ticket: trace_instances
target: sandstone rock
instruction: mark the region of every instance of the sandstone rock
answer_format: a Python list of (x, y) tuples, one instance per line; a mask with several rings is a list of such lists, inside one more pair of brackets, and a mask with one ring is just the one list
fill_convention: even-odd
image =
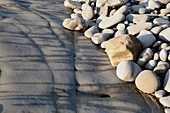
[(141, 42), (143, 46), (143, 48), (147, 48), (151, 46), (156, 40), (155, 36), (149, 31), (145, 30), (142, 30), (137, 37)]
[(165, 90), (168, 92), (170, 92), (170, 68), (167, 72), (163, 83), (164, 89)]
[(121, 61), (126, 60), (136, 60), (136, 59), (141, 51), (142, 49), (142, 45), (140, 41), (138, 39), (131, 35), (125, 35), (117, 37), (111, 39), (107, 41), (106, 49), (106, 53), (107, 53), (111, 62), (112, 66), (116, 67)]
[(99, 31), (97, 27), (93, 26), (94, 27), (91, 27), (84, 32), (84, 35), (88, 38), (92, 38), (94, 34), (99, 33)]
[(124, 20), (124, 15), (122, 14), (118, 14), (114, 15), (110, 17), (104, 19), (100, 22), (99, 27), (99, 28), (104, 29), (108, 28), (119, 23), (120, 22)]
[(87, 3), (86, 3), (82, 5), (82, 15), (83, 19), (88, 20), (92, 19), (94, 15), (94, 12), (92, 7)]
[(159, 101), (163, 106), (170, 107), (170, 96), (165, 96), (167, 97), (163, 97), (159, 99)]
[(159, 90), (154, 93), (154, 94), (158, 99), (163, 97), (164, 96), (166, 92), (163, 90)]
[(162, 61), (166, 61), (168, 57), (168, 54), (166, 49), (162, 49), (159, 54), (159, 56)]
[(78, 30), (85, 29), (87, 26), (87, 24), (85, 23), (86, 22), (81, 19), (75, 18), (68, 18), (64, 20), (62, 24), (64, 27), (70, 30)]
[(152, 28), (152, 23), (148, 22), (144, 23), (139, 23), (135, 25), (128, 26), (127, 29), (128, 33), (134, 35), (138, 33), (142, 30), (148, 30)]
[[(128, 61), (123, 61), (118, 64), (116, 72), (119, 79), (124, 80), (122, 81), (130, 82), (134, 81), (137, 76), (142, 70), (140, 67), (141, 66), (139, 66), (135, 63), (131, 61), (127, 60)], [(125, 71), (122, 71), (123, 70)]]
[(140, 90), (145, 93), (154, 93), (156, 90), (157, 92), (157, 90), (160, 86), (160, 82), (156, 74), (153, 72), (149, 70), (145, 70), (141, 72), (140, 72), (138, 76), (137, 76), (135, 81), (136, 87)]
[(140, 55), (137, 61), (137, 64), (140, 66), (144, 66), (153, 56), (153, 52), (150, 48), (146, 48)]
[(151, 70), (157, 65), (157, 61), (155, 60), (150, 60), (145, 66), (146, 69)]
[(169, 44), (170, 40), (170, 36), (169, 38), (170, 34), (170, 27), (168, 27), (168, 28), (164, 30), (159, 33), (159, 38), (164, 41), (167, 41)]

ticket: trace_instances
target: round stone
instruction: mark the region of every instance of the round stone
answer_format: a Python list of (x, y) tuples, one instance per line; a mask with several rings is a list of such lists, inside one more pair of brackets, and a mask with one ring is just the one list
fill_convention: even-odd
[(153, 59), (157, 61), (159, 60), (159, 55), (160, 54), (156, 53), (155, 52), (154, 57)]
[(165, 96), (167, 97), (163, 97), (159, 99), (159, 101), (163, 106), (170, 107), (170, 96)]
[(138, 12), (140, 13), (138, 14), (145, 14), (146, 10), (145, 8), (140, 8)]
[(140, 72), (138, 76), (137, 76), (135, 81), (136, 87), (140, 90), (145, 93), (154, 93), (156, 90), (157, 92), (157, 90), (160, 86), (160, 82), (156, 74), (153, 72), (149, 70), (145, 70), (141, 72)]
[(105, 41), (107, 40), (108, 36), (108, 35), (101, 33), (96, 33), (96, 35), (95, 33), (91, 39), (94, 44), (100, 44)]
[(154, 93), (154, 94), (158, 99), (163, 97), (164, 96), (166, 92), (163, 90), (159, 90)]
[(133, 62), (129, 60), (125, 61), (123, 61), (118, 64), (116, 72), (119, 79), (124, 80), (122, 81), (130, 82), (134, 81), (137, 76), (142, 70), (140, 67), (140, 66)]
[(146, 69), (151, 70), (157, 65), (157, 61), (153, 60), (150, 60), (145, 66)]
[(155, 36), (149, 31), (145, 30), (142, 30), (137, 37), (141, 42), (143, 46), (143, 48), (147, 48), (151, 46), (156, 40)]
[(162, 61), (166, 61), (168, 57), (168, 54), (166, 49), (162, 49), (159, 54), (159, 56)]
[(119, 30), (124, 30), (125, 29), (125, 25), (122, 23), (120, 23), (115, 27)]
[(159, 33), (159, 38), (164, 41), (167, 41), (169, 44), (170, 40), (170, 27), (167, 28)]
[(93, 8), (88, 4), (86, 3), (82, 5), (82, 15), (83, 19), (88, 20), (92, 19), (94, 15), (94, 13)]
[(163, 29), (163, 27), (161, 26), (155, 26), (157, 27), (153, 27), (151, 30), (152, 33), (156, 35), (158, 35)]
[(99, 33), (99, 31), (97, 27), (93, 26), (91, 27), (84, 32), (84, 35), (88, 38), (92, 38), (94, 34)]
[(166, 74), (163, 85), (164, 85), (164, 90), (167, 90), (165, 91), (170, 92), (170, 69), (169, 69)]
[(166, 113), (170, 113), (170, 108), (165, 108), (164, 112)]

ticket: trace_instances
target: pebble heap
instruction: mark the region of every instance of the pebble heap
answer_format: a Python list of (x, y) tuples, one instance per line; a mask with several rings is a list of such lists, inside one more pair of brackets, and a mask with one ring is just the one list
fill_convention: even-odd
[(85, 36), (90, 39), (95, 44), (100, 45), (101, 48), (105, 49), (113, 66), (117, 68), (116, 72), (119, 79), (128, 82), (134, 82), (137, 88), (144, 93), (153, 94), (165, 108), (165, 113), (170, 113), (170, 16), (170, 0), (64, 0), (64, 6), (68, 8), (72, 9), (73, 12), (70, 17), (64, 20), (62, 25), (66, 28), (70, 30), (82, 30)]

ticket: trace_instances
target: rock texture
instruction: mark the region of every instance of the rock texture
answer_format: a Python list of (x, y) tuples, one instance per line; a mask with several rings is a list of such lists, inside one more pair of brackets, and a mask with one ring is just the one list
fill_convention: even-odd
[(138, 56), (142, 49), (142, 45), (140, 41), (138, 39), (131, 35), (124, 35), (122, 36), (116, 37), (107, 41), (106, 48), (106, 53), (107, 53), (112, 65), (112, 66), (116, 67), (121, 61), (126, 60), (136, 60)]

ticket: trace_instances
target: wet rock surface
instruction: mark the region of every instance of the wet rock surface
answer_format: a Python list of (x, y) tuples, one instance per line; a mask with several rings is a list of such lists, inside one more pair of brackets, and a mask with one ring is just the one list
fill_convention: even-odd
[[(162, 107), (152, 98), (147, 95), (143, 95), (135, 88), (134, 84), (126, 83), (119, 80), (115, 74), (115, 71), (111, 65), (109, 60), (106, 54), (96, 46), (88, 39), (78, 32), (68, 31), (62, 27), (62, 22), (64, 19), (69, 17), (70, 11), (63, 6), (64, 0), (39, 0), (35, 1), (29, 0), (18, 0), (14, 1), (6, 0), (1, 0), (0, 3), (0, 16), (4, 17), (0, 21), (0, 46), (1, 50), (0, 55), (0, 67), (1, 71), (0, 84), (0, 112), (5, 113), (73, 113), (106, 113), (111, 112), (122, 113), (162, 113), (163, 111)], [(72, 3), (71, 6), (78, 7), (78, 4)]]

